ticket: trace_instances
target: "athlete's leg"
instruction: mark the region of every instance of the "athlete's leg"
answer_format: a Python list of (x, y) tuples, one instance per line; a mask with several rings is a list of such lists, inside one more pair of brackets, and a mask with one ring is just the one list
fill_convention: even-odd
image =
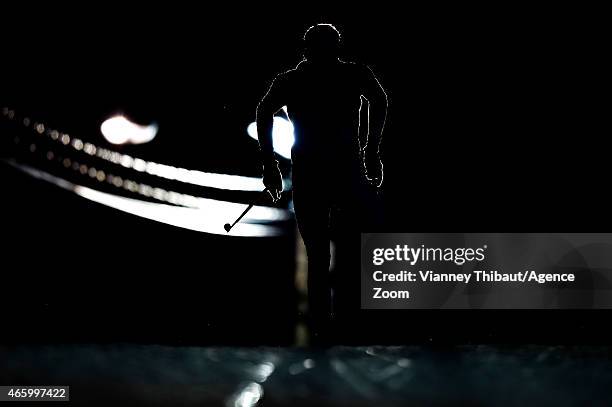
[[(339, 333), (350, 335), (351, 327), (356, 327), (359, 323), (361, 304), (361, 233), (380, 231), (381, 206), (377, 204), (376, 190), (357, 177), (353, 184), (345, 183), (334, 197), (334, 209), (332, 213), (332, 232), (336, 250), (335, 265), (333, 272), (334, 311), (336, 319), (336, 324), (340, 324)], [(345, 338), (339, 337), (338, 339), (347, 343), (351, 341), (350, 337)]]
[(321, 336), (322, 331), (326, 330), (329, 322), (331, 309), (331, 291), (329, 270), (330, 260), (330, 248), (329, 217), (330, 209), (328, 197), (325, 190), (319, 185), (310, 185), (298, 182), (294, 183), (293, 198), (294, 209), (299, 230), (306, 248), (308, 260), (308, 289), (309, 315), (311, 322), (311, 329), (316, 339)]

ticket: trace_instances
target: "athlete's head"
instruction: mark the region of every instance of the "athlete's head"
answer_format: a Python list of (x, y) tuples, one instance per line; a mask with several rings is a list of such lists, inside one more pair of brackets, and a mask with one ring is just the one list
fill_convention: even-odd
[(313, 61), (330, 60), (337, 59), (339, 55), (341, 36), (338, 30), (332, 24), (318, 24), (309, 28), (304, 35), (304, 55), (307, 60)]

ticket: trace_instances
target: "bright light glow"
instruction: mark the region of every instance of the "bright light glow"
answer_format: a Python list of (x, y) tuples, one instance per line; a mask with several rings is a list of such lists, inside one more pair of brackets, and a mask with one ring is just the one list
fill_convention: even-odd
[[(283, 157), (289, 159), (291, 156), (291, 149), (295, 141), (294, 128), (293, 124), (289, 121), (283, 118), (275, 116), (273, 122), (273, 143), (274, 151)], [(257, 139), (257, 133), (256, 122), (252, 122), (247, 128), (247, 132), (251, 138)]]
[(256, 381), (261, 383), (266, 381), (269, 376), (274, 372), (275, 368), (275, 367), (274, 363), (270, 362), (263, 362), (257, 366), (254, 373), (255, 379)]
[[(244, 209), (247, 205), (236, 203), (194, 197), (197, 207), (182, 207), (139, 200), (111, 194), (75, 184), (45, 172), (9, 161), (10, 164), (34, 177), (54, 184), (64, 189), (72, 191), (80, 196), (90, 200), (127, 213), (162, 223), (195, 231), (220, 235), (228, 235), (225, 231), (223, 225), (234, 220)], [(286, 218), (285, 211), (275, 208), (256, 206), (241, 221), (233, 227), (229, 235), (245, 237), (258, 237), (277, 236), (283, 233), (279, 227), (263, 224), (256, 224), (260, 222), (267, 222)]]
[(253, 382), (246, 385), (237, 395), (234, 400), (233, 407), (255, 407), (263, 395), (263, 388), (258, 384)]
[(121, 144), (141, 144), (149, 142), (155, 138), (159, 127), (155, 124), (144, 126), (132, 122), (123, 116), (119, 115), (110, 118), (104, 121), (100, 128), (103, 135), (108, 142), (118, 145)]

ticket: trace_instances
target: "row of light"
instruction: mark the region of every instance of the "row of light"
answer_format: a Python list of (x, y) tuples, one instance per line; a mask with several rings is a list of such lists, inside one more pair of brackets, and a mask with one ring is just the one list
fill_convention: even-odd
[[(210, 234), (227, 235), (223, 227), (224, 222), (228, 219), (236, 217), (243, 209), (239, 204), (211, 200), (201, 208), (190, 208), (140, 200), (112, 194), (75, 184), (40, 170), (8, 160), (8, 164), (34, 177), (51, 183), (63, 189), (71, 191), (83, 198), (114, 209), (140, 217), (176, 227)], [(283, 229), (273, 225), (242, 222), (231, 229), (231, 236), (256, 237), (277, 236), (283, 234)], [(259, 207), (260, 216), (274, 211), (274, 209)]]
[[(54, 152), (49, 150), (46, 154), (47, 160), (51, 161), (55, 159), (61, 162), (65, 168), (74, 170), (84, 176), (88, 176), (101, 182), (106, 182), (114, 186), (145, 197), (172, 204), (190, 208), (199, 209), (209, 208), (220, 204), (229, 205), (239, 205), (241, 204), (222, 202), (216, 200), (193, 196), (163, 189), (120, 177), (86, 165), (70, 159), (57, 156)], [(285, 220), (290, 216), (283, 210), (275, 208), (263, 207), (254, 207), (250, 212), (248, 218), (252, 220), (276, 221)], [(29, 147), (30, 152), (34, 153), (37, 149), (36, 144), (32, 143)]]
[[(261, 178), (198, 171), (147, 161), (104, 148), (98, 147), (93, 144), (49, 128), (40, 122), (33, 122), (27, 117), (22, 120), (24, 127), (32, 127), (39, 135), (47, 135), (53, 140), (67, 146), (72, 146), (75, 150), (80, 151), (92, 156), (96, 156), (106, 161), (131, 169), (170, 180), (206, 187), (229, 190), (246, 191), (259, 191), (263, 189), (263, 184)], [(4, 107), (1, 113), (10, 120), (16, 119), (15, 111)]]

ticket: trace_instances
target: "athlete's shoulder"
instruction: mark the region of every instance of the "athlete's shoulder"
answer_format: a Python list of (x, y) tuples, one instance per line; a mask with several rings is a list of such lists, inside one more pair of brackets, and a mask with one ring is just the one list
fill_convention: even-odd
[(349, 69), (358, 69), (363, 66), (363, 65), (357, 62), (353, 61), (339, 60), (340, 64), (346, 68)]
[(339, 60), (340, 64), (347, 69), (356, 70), (360, 70), (367, 69), (367, 67), (363, 64), (358, 62), (352, 61)]
[(295, 81), (296, 71), (297, 67), (292, 69), (291, 69), (278, 73), (275, 77), (273, 81), (274, 86), (278, 88), (279, 87), (285, 87), (289, 85), (294, 81)]
[(342, 67), (348, 74), (352, 74), (354, 76), (360, 77), (364, 77), (369, 76), (372, 72), (369, 67), (364, 64), (358, 62), (350, 61), (345, 61), (341, 60), (340, 62)]
[(299, 71), (300, 73), (304, 68), (303, 61), (295, 65), (297, 66), (293, 68), (282, 72), (277, 75), (277, 79), (282, 80), (290, 80), (295, 77), (299, 75)]

